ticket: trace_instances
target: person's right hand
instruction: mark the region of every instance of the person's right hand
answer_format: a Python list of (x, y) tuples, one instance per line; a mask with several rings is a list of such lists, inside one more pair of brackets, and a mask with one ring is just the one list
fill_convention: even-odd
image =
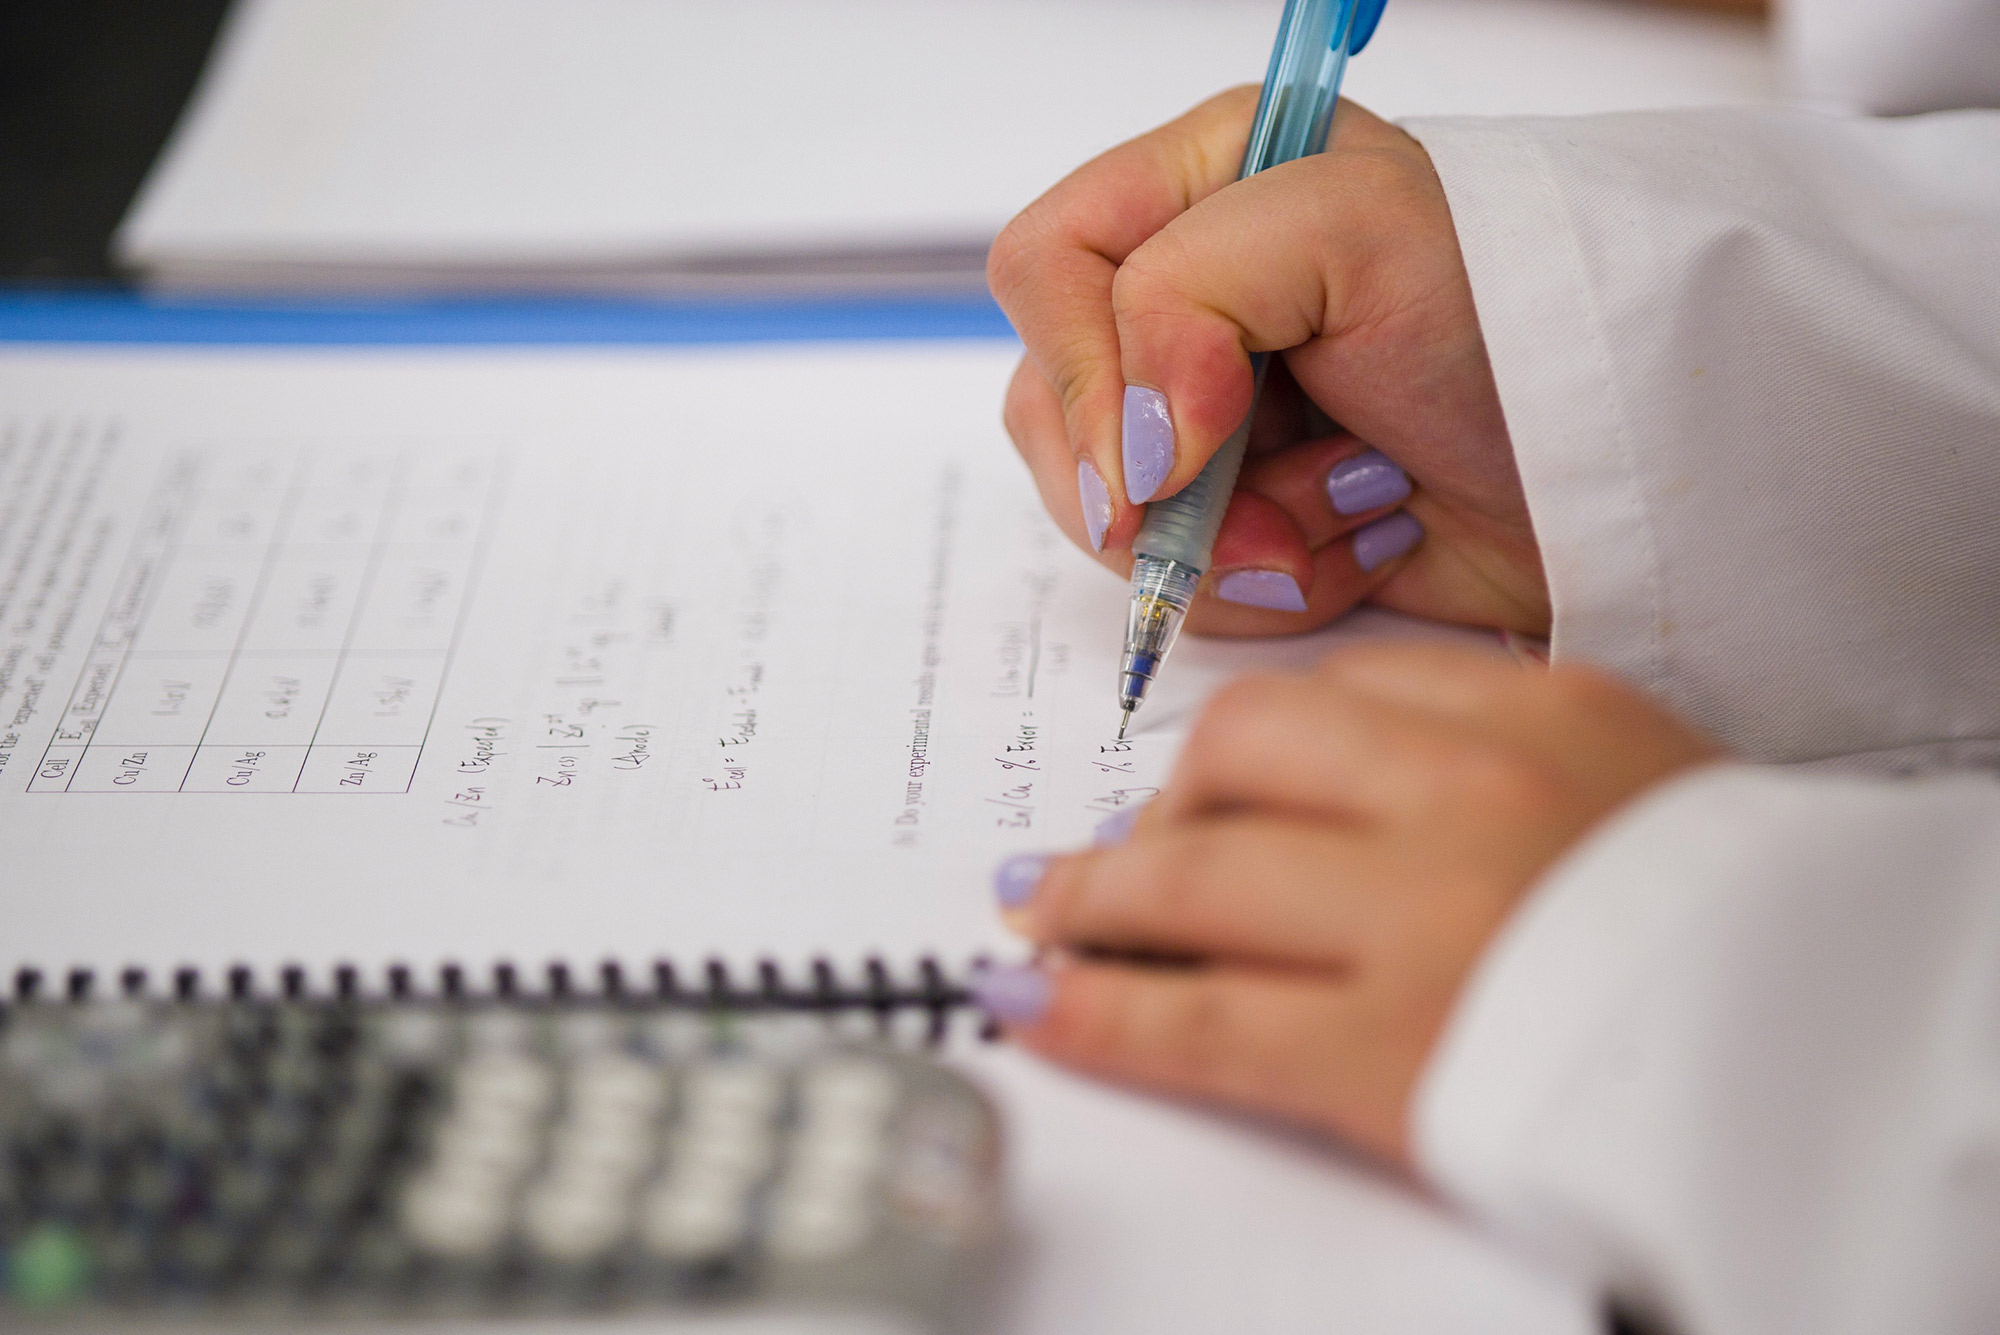
[(1128, 573), (1143, 502), (1179, 491), (1240, 423), (1252, 400), (1251, 352), (1276, 351), (1247, 461), (1189, 625), (1207, 633), (1266, 634), (1311, 629), (1365, 600), (1440, 619), (1546, 634), (1551, 616), (1545, 580), (1448, 204), (1427, 154), (1411, 136), (1350, 103), (1342, 103), (1325, 153), (1235, 180), (1258, 90), (1242, 87), (1088, 163), (1023, 212), (1000, 236), (989, 257), (989, 282), (1028, 349), (1007, 397), (1006, 424), (1059, 525), (1117, 572)]

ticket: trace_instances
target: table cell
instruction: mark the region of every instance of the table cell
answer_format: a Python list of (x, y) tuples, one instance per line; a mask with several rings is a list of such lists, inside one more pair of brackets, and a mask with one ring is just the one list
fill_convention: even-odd
[(298, 446), (271, 444), (262, 446), (243, 445), (208, 454), (203, 458), (200, 486), (209, 493), (251, 490), (279, 490), (290, 484), (296, 475), (299, 458)]
[(313, 746), (294, 791), (306, 793), (407, 792), (421, 751), (419, 746), (367, 746), (355, 747)]
[(91, 735), (91, 744), (107, 746), (195, 744), (200, 743), (230, 664), (224, 656), (134, 655), (127, 659), (102, 716)]
[(384, 656), (448, 652), (469, 583), (472, 551), (467, 545), (403, 553), (393, 550), (377, 568), (355, 626), (349, 653)]
[(226, 555), (211, 548), (195, 552), (177, 552), (156, 589), (133, 648), (153, 652), (232, 652), (244, 625), (263, 565), (261, 550)]
[(358, 546), (345, 553), (323, 549), (312, 553), (285, 552), (273, 563), (243, 642), (242, 651), (254, 654), (337, 654), (345, 640), (368, 573), (367, 548)]
[(197, 750), (181, 790), (187, 792), (291, 792), (298, 780), (311, 748), (304, 745), (272, 746), (229, 746), (206, 744)]
[(331, 448), (319, 450), (311, 461), (307, 482), (309, 488), (321, 491), (350, 490), (385, 494), (398, 483), (403, 471), (402, 451), (394, 447), (386, 446), (372, 449), (353, 447)]
[(324, 744), (422, 744), (441, 685), (445, 663), (443, 657), (387, 658), (356, 656), (344, 660), (326, 703), (326, 709), (315, 740)]
[(424, 489), (398, 497), (387, 539), (392, 543), (469, 543), (476, 539), (485, 501), (484, 494), (459, 490)]
[(208, 491), (189, 509), (177, 539), (180, 549), (249, 549), (260, 552), (268, 546), (282, 517), (284, 494), (279, 488)]
[(498, 449), (485, 445), (443, 444), (428, 443), (406, 455), (403, 461), (402, 486), (412, 490), (435, 489), (456, 491), (483, 497), (489, 490), (496, 474), (500, 459)]
[(83, 746), (53, 746), (48, 749), (29, 782), (28, 790), (32, 792), (60, 792), (67, 789), (85, 753)]
[(124, 654), (95, 651), (86, 663), (56, 728), (53, 740), (58, 745), (87, 745), (108, 702), (111, 687), (124, 663)]
[(129, 746), (91, 745), (86, 751), (67, 790), (71, 792), (173, 792), (179, 789), (197, 748), (183, 745), (142, 745)]
[(307, 489), (300, 498), (284, 531), (283, 540), (287, 548), (351, 547), (368, 548), (379, 538), (388, 496), (387, 490), (333, 489)]
[(331, 656), (300, 656), (296, 657), (239, 657), (223, 686), (203, 741), (228, 747), (306, 745), (313, 741), (339, 662)]

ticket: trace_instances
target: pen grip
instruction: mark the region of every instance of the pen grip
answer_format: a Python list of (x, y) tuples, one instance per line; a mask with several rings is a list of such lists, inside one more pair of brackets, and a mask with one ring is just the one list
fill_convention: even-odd
[(1263, 383), (1266, 357), (1260, 353), (1252, 359), (1255, 378), (1251, 410), (1192, 481), (1172, 496), (1150, 503), (1133, 548), (1135, 555), (1173, 560), (1205, 573), (1244, 458), (1255, 407)]

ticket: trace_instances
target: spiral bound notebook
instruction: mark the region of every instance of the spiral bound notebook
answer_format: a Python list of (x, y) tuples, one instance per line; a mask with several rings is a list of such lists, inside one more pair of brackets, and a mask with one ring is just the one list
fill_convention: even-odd
[(672, 997), (937, 1014), (957, 1004), (974, 958), (1019, 952), (998, 926), (986, 882), (1004, 855), (1083, 842), (1099, 819), (1153, 793), (1202, 694), (1239, 665), (1313, 658), (1326, 635), (1253, 650), (1190, 642), (1130, 741), (1116, 743), (1113, 687), (1125, 591), (1051, 526), (996, 420), (1013, 349), (995, 344), (664, 352), (483, 350), (10, 352), (0, 364), (0, 964), (9, 980), (44, 989), (487, 992), (640, 988)]

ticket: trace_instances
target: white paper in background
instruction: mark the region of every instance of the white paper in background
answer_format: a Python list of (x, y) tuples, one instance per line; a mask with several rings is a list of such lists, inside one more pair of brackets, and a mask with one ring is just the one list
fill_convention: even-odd
[(0, 591), (0, 844), (7, 856), (0, 966), (408, 963), (624, 959), (856, 961), (1005, 950), (985, 881), (1005, 854), (1082, 842), (1098, 819), (1154, 791), (1202, 693), (1240, 664), (1309, 660), (1330, 636), (1253, 647), (1188, 642), (1128, 744), (1112, 738), (1124, 589), (1055, 534), (996, 421), (1012, 348), (976, 347), (633, 354), (486, 352), (16, 355), (0, 363), (0, 558), (9, 574)]
[[(1220, 89), (1261, 78), (1281, 7), (1276, 0), (778, 0), (752, 5), (658, 0), (240, 0), (218, 59), (117, 239), (120, 257), (167, 280), (392, 282), (457, 273), (465, 281), (630, 283), (648, 271), (682, 283), (716, 282), (766, 265), (774, 279), (801, 284), (840, 268), (883, 281), (976, 280), (983, 247), (1009, 216), (1086, 158), (1172, 117)], [(1774, 94), (1772, 63), (1761, 31), (1745, 22), (1609, 0), (1399, 0), (1350, 74), (1349, 94), (1384, 115), (1554, 113), (1763, 100)]]

